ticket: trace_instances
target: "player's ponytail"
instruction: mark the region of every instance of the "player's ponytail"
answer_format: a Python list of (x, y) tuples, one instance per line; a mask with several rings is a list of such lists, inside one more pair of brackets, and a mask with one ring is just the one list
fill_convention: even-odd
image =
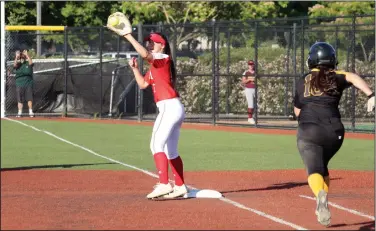
[[(166, 41), (166, 44), (164, 48), (164, 53), (170, 56), (171, 66), (170, 64), (171, 80), (172, 84), (174, 87), (175, 89), (176, 85), (176, 77), (177, 79), (176, 72), (176, 68), (174, 62), (172, 58), (171, 52), (171, 48), (167, 38), (166, 36), (160, 33), (156, 33), (158, 34)], [(157, 32), (153, 32), (155, 33)]]
[(337, 80), (335, 77), (336, 73), (333, 69), (323, 65), (319, 65), (315, 68), (319, 69), (319, 71), (312, 71), (311, 75), (312, 75), (310, 87), (311, 87), (310, 91), (315, 91), (320, 90), (320, 92), (323, 92), (328, 95), (335, 95), (339, 94)]

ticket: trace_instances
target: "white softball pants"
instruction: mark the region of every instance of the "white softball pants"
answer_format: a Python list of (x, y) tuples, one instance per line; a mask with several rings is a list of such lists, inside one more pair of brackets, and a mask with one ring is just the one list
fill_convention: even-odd
[(248, 105), (248, 108), (254, 108), (255, 94), (255, 88), (245, 88), (245, 94)]
[(159, 113), (154, 124), (152, 136), (150, 144), (150, 148), (152, 153), (154, 154), (162, 152), (166, 153), (168, 159), (174, 159), (179, 156), (178, 149), (178, 142), (180, 134), (180, 128), (182, 124), (185, 117), (185, 111), (183, 105), (178, 98), (174, 98), (157, 102)]

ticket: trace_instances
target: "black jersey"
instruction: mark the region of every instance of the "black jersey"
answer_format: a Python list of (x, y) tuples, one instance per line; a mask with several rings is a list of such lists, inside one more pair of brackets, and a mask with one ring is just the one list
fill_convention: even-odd
[(294, 106), (302, 110), (301, 111), (299, 117), (299, 121), (320, 121), (320, 118), (331, 117), (340, 118), (339, 107), (338, 109), (339, 104), (343, 91), (351, 85), (351, 83), (347, 82), (345, 77), (347, 73), (340, 71), (335, 71), (336, 73), (335, 77), (337, 80), (337, 94), (331, 95), (322, 92), (318, 89), (311, 89), (310, 82), (312, 77), (311, 73), (315, 71), (320, 71), (317, 69), (313, 69), (311, 72), (305, 75), (300, 79), (298, 81), (296, 85), (296, 89), (294, 101)]

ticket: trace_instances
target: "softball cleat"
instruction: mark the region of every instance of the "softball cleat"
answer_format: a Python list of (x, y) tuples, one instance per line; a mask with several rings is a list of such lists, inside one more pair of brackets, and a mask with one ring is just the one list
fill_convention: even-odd
[(329, 226), (331, 221), (331, 214), (329, 210), (328, 205), (327, 193), (323, 190), (321, 190), (318, 195), (317, 198), (317, 205), (315, 213), (316, 213), (318, 222), (323, 225), (325, 226)]
[(253, 124), (255, 124), (255, 120), (253, 118), (249, 118), (248, 121), (248, 123)]
[(175, 185), (173, 189), (173, 191), (168, 194), (163, 196), (163, 198), (167, 198), (170, 199), (184, 196), (184, 195), (189, 192), (188, 191), (188, 190), (184, 183), (183, 185), (179, 186)]
[(173, 190), (172, 185), (168, 183), (166, 184), (158, 183), (154, 186), (154, 190), (150, 193), (147, 196), (148, 199), (151, 199), (163, 196), (164, 195), (171, 193)]

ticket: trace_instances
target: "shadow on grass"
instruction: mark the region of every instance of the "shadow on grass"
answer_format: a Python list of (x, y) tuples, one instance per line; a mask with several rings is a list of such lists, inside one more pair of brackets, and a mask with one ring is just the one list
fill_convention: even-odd
[[(348, 224), (343, 223), (330, 225), (331, 226), (327, 228), (335, 228), (348, 226), (361, 225), (363, 225), (358, 229), (361, 230), (375, 230), (375, 221), (366, 221), (368, 222), (364, 222)], [(347, 228), (342, 228), (345, 229)]]
[[(299, 187), (308, 185), (308, 183), (306, 182), (287, 182), (283, 183), (273, 184), (273, 185), (261, 188), (243, 189), (227, 191), (221, 191), (222, 194), (230, 193), (245, 192), (256, 191), (275, 190), (289, 189)], [(339, 177), (337, 178), (332, 178), (329, 180), (339, 180), (343, 178)]]
[(10, 168), (1, 168), (1, 171), (17, 171), (24, 170), (39, 169), (58, 168), (68, 168), (84, 166), (100, 165), (111, 164), (117, 164), (115, 163), (109, 162), (111, 163), (100, 163), (82, 164), (69, 164), (53, 165), (49, 165), (31, 166), (14, 167)]

